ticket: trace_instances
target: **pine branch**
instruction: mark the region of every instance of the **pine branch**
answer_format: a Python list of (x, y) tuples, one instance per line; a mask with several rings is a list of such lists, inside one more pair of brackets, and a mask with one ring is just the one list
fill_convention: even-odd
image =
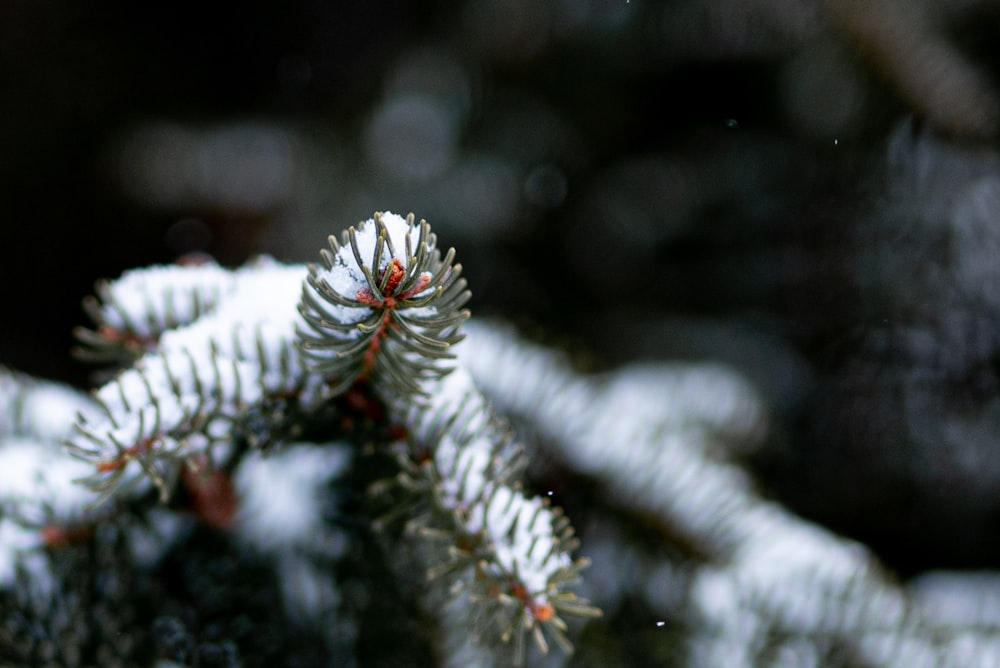
[(164, 333), (159, 344), (159, 350), (172, 351), (205, 349), (206, 343), (217, 356), (250, 363), (258, 368), (258, 380), (265, 395), (293, 395), (312, 406), (319, 400), (320, 379), (310, 376), (305, 370), (295, 341), (298, 316), (295, 307), (307, 269), (302, 265), (285, 265), (263, 255), (232, 273), (233, 288), (213, 311), (185, 326)]
[[(747, 473), (732, 461), (733, 449), (724, 446), (733, 439), (744, 441), (744, 451), (760, 440), (765, 417), (759, 403), (742, 382), (713, 368), (666, 366), (657, 371), (626, 369), (602, 379), (589, 379), (574, 373), (559, 355), (522, 341), (505, 328), (472, 326), (460, 360), (497, 405), (523, 417), (537, 428), (568, 467), (601, 480), (619, 504), (659, 519), (670, 533), (699, 548), (707, 562), (690, 581), (688, 665), (762, 665), (785, 650), (806, 648), (819, 660), (836, 655), (851, 665), (906, 666), (965, 666), (970, 656), (1000, 656), (1000, 632), (969, 634), (943, 628), (927, 618), (862, 545), (839, 537), (760, 497)], [(706, 384), (694, 392), (694, 383)]]
[[(99, 503), (116, 494), (147, 514), (154, 489), (163, 503), (174, 499), (175, 490), (203, 523), (222, 529), (234, 527), (244, 544), (308, 576), (305, 588), (318, 590), (332, 582), (313, 567), (336, 562), (339, 552), (311, 545), (338, 540), (309, 510), (320, 503), (317, 490), (344, 470), (344, 452), (335, 446), (294, 447), (265, 462), (249, 458), (250, 449), (294, 439), (308, 427), (322, 440), (391, 441), (403, 429), (409, 434), (408, 446), (398, 451), (402, 467), (396, 480), (410, 494), (394, 510), (406, 518), (434, 580), (431, 596), (468, 603), (470, 636), (513, 644), (515, 662), (523, 663), (528, 637), (545, 653), (552, 642), (570, 651), (565, 616), (595, 617), (601, 613), (569, 589), (587, 562), (570, 558), (578, 542), (563, 511), (521, 489), (524, 454), (506, 424), (496, 417), (466, 372), (457, 370), (452, 346), (461, 340), (469, 293), (451, 249), (442, 257), (428, 223), (379, 212), (321, 253), (327, 269), (279, 264), (265, 257), (232, 272), (210, 265), (182, 269), (158, 267), (126, 273), (119, 281), (98, 285), (100, 299), (87, 302), (100, 329), (80, 338), (111, 351), (117, 346), (137, 359), (94, 394), (97, 408), (79, 412), (62, 452)], [(280, 490), (296, 509), (276, 514), (274, 493)], [(298, 597), (299, 612), (312, 605), (293, 588), (285, 592), (286, 603)], [(292, 464), (312, 461), (306, 471)]]
[(547, 635), (566, 651), (572, 650), (561, 615), (592, 617), (601, 613), (565, 588), (576, 580), (587, 560), (573, 561), (568, 553), (578, 545), (571, 526), (560, 510), (550, 506), (547, 498), (530, 497), (521, 490), (518, 478), (523, 468), (523, 453), (508, 428), (495, 417), (466, 371), (459, 369), (447, 377), (425, 384), (426, 403), (411, 404), (395, 412), (412, 436), (404, 467), (405, 487), (423, 498), (424, 514), (410, 522), (411, 531), (440, 547), (432, 552), (437, 563), (428, 571), (431, 578), (442, 577), (441, 587), (470, 601), (470, 636), (489, 643), (514, 641), (516, 665), (524, 662), (524, 635), (530, 635), (542, 652), (548, 651)]
[(312, 264), (299, 308), (305, 324), (300, 330), (301, 346), (311, 372), (325, 375), (332, 394), (338, 394), (360, 379), (370, 381), (381, 394), (421, 394), (421, 381), (440, 377), (451, 371), (451, 346), (463, 338), (458, 329), (469, 313), (461, 308), (470, 296), (459, 264), (453, 265), (454, 248), (442, 258), (430, 226), (423, 220), (415, 225), (413, 213), (405, 219), (391, 213), (376, 213), (373, 218), (347, 230), (339, 243), (334, 236), (329, 237), (331, 250), (322, 252), (325, 270)]
[(101, 494), (100, 501), (111, 495), (125, 482), (136, 483), (138, 474), (144, 474), (155, 484), (163, 501), (168, 499), (185, 463), (193, 464), (199, 460), (215, 461), (219, 455), (214, 446), (226, 447), (231, 441), (233, 433), (238, 432), (248, 408), (260, 405), (262, 397), (259, 367), (220, 356), (210, 351), (184, 351), (149, 354), (102, 388), (96, 395), (104, 411), (100, 419), (93, 421), (82, 419), (75, 425), (76, 434), (66, 442), (74, 453), (93, 464), (95, 473), (83, 480), (91, 489)]
[[(162, 500), (168, 499), (184, 467), (200, 469), (231, 456), (233, 441), (242, 438), (253, 446), (280, 440), (280, 425), (297, 404), (312, 405), (317, 399), (321, 381), (304, 373), (294, 341), (297, 298), (305, 271), (303, 266), (283, 265), (262, 257), (228, 276), (229, 290), (214, 303), (214, 308), (186, 325), (160, 332), (158, 339), (135, 365), (102, 387), (96, 396), (104, 411), (98, 418), (80, 418), (68, 443), (72, 450), (94, 466), (94, 473), (84, 480), (104, 500), (125, 483), (136, 484), (145, 476), (155, 484)], [(155, 267), (147, 277), (140, 271), (126, 274), (126, 285), (156, 283), (176, 274)], [(213, 281), (218, 277), (214, 271), (207, 274)], [(186, 282), (192, 276), (182, 271)], [(161, 294), (172, 294), (166, 286)]]
[(233, 288), (233, 278), (230, 272), (213, 263), (195, 265), (151, 267), (127, 272), (115, 282), (101, 281), (96, 286), (97, 296), (85, 299), (84, 308), (96, 325), (96, 331), (78, 327), (75, 333), (83, 346), (78, 352), (82, 357), (96, 361), (132, 360), (155, 346), (158, 336), (164, 332), (190, 323), (214, 309)]

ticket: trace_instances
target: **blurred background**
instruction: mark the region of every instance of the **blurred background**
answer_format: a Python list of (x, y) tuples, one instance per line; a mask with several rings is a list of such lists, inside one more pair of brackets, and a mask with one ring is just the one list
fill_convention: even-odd
[(870, 544), (903, 577), (928, 568), (1000, 568), (1000, 220), (1000, 51), (1000, 3), (988, 0), (671, 0), (466, 0), (462, 2), (79, 2), (0, 0), (0, 364), (84, 386), (90, 370), (70, 357), (73, 327), (88, 324), (79, 304), (98, 278), (203, 251), (232, 267), (261, 252), (289, 261), (314, 261), (327, 236), (385, 209), (428, 219), (445, 246), (454, 245), (473, 289), (473, 313), (502, 315), (587, 357), (598, 370), (641, 358), (723, 360), (756, 384), (775, 413), (772, 440), (751, 462), (765, 491), (802, 514)]

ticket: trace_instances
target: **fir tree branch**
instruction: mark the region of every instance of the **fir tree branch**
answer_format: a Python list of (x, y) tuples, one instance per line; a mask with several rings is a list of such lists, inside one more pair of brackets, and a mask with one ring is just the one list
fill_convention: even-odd
[(228, 445), (248, 409), (261, 404), (260, 370), (253, 365), (222, 357), (210, 351), (149, 353), (139, 361), (134, 369), (127, 370), (102, 388), (96, 395), (105, 413), (96, 421), (82, 419), (74, 426), (76, 434), (66, 441), (73, 452), (93, 464), (95, 472), (83, 481), (104, 498), (115, 492), (123, 482), (136, 482), (136, 474), (145, 474), (158, 488), (162, 501), (167, 500), (184, 464), (203, 458), (214, 461), (219, 454), (212, 452), (213, 446)]
[[(377, 426), (368, 434), (383, 440), (400, 424), (410, 435), (397, 481), (413, 495), (399, 507), (423, 547), (437, 590), (471, 603), (470, 625), (480, 637), (512, 643), (516, 662), (523, 662), (528, 636), (544, 653), (551, 642), (570, 651), (564, 616), (594, 617), (601, 613), (568, 589), (586, 562), (569, 557), (578, 542), (562, 511), (522, 491), (523, 452), (506, 425), (495, 416), (467, 373), (455, 370), (453, 346), (465, 336), (458, 330), (469, 314), (462, 307), (470, 296), (451, 249), (442, 257), (428, 223), (378, 213), (323, 253), (326, 269), (279, 264), (265, 257), (231, 273), (215, 268), (137, 270), (99, 288), (104, 306), (89, 302), (105, 336), (112, 344), (125, 341), (139, 359), (95, 393), (98, 409), (80, 414), (64, 443), (90, 470), (82, 479), (102, 501), (126, 486), (140, 494), (154, 486), (163, 502), (180, 486), (202, 520), (223, 528), (235, 523), (246, 544), (302, 572), (337, 555), (305, 546), (325, 533), (317, 523), (287, 516), (269, 532), (287, 534), (280, 548), (265, 538), (270, 496), (279, 483), (260, 484), (260, 478), (282, 477), (289, 499), (315, 487), (316, 480), (281, 464), (310, 458), (300, 446), (265, 464), (244, 458), (247, 448), (292, 438), (311, 420), (336, 417), (324, 400), (353, 386), (344, 401), (372, 405), (383, 399), (391, 411), (364, 410), (360, 418)], [(316, 448), (313, 470), (325, 484), (342, 470), (336, 447)], [(345, 412), (339, 424), (326, 422), (322, 428), (329, 437), (360, 426)], [(295, 505), (305, 508), (317, 505), (315, 493)], [(295, 537), (288, 534), (297, 519), (302, 530)], [(425, 513), (413, 518), (413, 507), (422, 507)], [(365, 426), (353, 438), (364, 442)], [(202, 275), (204, 292), (194, 287)]]
[(403, 405), (394, 412), (412, 435), (405, 470), (409, 476), (406, 486), (424, 496), (425, 514), (410, 522), (411, 530), (443, 548), (432, 551), (438, 561), (428, 572), (432, 578), (447, 575), (440, 586), (466, 598), (472, 609), (469, 615), (472, 637), (490, 641), (490, 635), (515, 644), (514, 662), (524, 663), (524, 636), (529, 634), (544, 653), (548, 648), (546, 634), (566, 651), (572, 650), (561, 615), (600, 616), (600, 612), (565, 588), (576, 579), (586, 560), (573, 561), (568, 553), (578, 544), (562, 511), (550, 506), (547, 498), (529, 497), (520, 489), (519, 477), (523, 469), (523, 453), (508, 428), (495, 417), (468, 374), (460, 368), (447, 377), (425, 384), (426, 403)]
[[(292, 404), (313, 405), (318, 399), (321, 381), (304, 373), (294, 340), (297, 315), (295, 305), (306, 268), (279, 264), (268, 258), (260, 258), (228, 276), (229, 289), (211, 311), (183, 326), (160, 332), (157, 341), (149, 343), (150, 351), (95, 394), (104, 412), (97, 418), (80, 418), (67, 445), (94, 466), (94, 473), (84, 481), (104, 499), (114, 493), (124, 482), (135, 483), (145, 475), (156, 485), (163, 500), (169, 497), (183, 466), (199, 468), (230, 455), (233, 441), (242, 437), (252, 446), (279, 439), (280, 426)], [(154, 267), (148, 280), (154, 283), (174, 274)], [(142, 271), (128, 273), (126, 282), (144, 285)]]
[(430, 226), (423, 220), (416, 224), (412, 213), (405, 220), (396, 214), (377, 212), (372, 218), (346, 230), (340, 242), (333, 236), (329, 237), (331, 250), (322, 252), (325, 270), (311, 264), (299, 307), (305, 326), (300, 328), (301, 347), (311, 371), (325, 375), (332, 394), (338, 394), (360, 379), (372, 382), (381, 394), (420, 394), (422, 381), (443, 376), (451, 370), (449, 347), (462, 339), (458, 329), (469, 313), (461, 308), (469, 298), (459, 264), (453, 264), (455, 249), (450, 249), (442, 259)]
[(717, 369), (709, 369), (705, 394), (715, 401), (692, 400), (691, 383), (699, 368), (663, 367), (656, 373), (626, 369), (603, 379), (589, 379), (572, 372), (560, 355), (520, 340), (507, 329), (472, 325), (460, 360), (496, 404), (523, 417), (536, 427), (569, 467), (602, 480), (620, 504), (660, 518), (664, 525), (701, 549), (708, 563), (694, 574), (687, 603), (691, 612), (687, 665), (760, 666), (782, 648), (804, 647), (819, 658), (836, 655), (851, 665), (906, 666), (964, 666), (969, 656), (998, 656), (1000, 629), (988, 634), (955, 633), (932, 623), (883, 569), (864, 546), (835, 535), (760, 497), (747, 473), (732, 461), (732, 450), (721, 445), (734, 437), (752, 443), (760, 440), (763, 415), (759, 404), (738, 378), (724, 382)]
[(97, 361), (135, 358), (155, 346), (157, 338), (164, 332), (190, 323), (216, 307), (233, 288), (233, 278), (230, 272), (209, 261), (203, 264), (178, 266), (160, 266), (128, 271), (114, 282), (102, 281), (96, 285), (97, 296), (84, 299), (84, 308), (96, 325), (96, 331), (78, 327), (75, 334), (84, 346), (78, 351), (83, 357)]

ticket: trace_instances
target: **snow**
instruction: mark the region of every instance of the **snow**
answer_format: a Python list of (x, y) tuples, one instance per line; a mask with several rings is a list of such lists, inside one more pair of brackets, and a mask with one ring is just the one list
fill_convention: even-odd
[[(387, 232), (387, 243), (378, 264), (378, 272), (374, 271), (374, 257), (378, 238), (378, 229), (373, 218), (359, 224), (355, 236), (359, 253), (362, 259), (375, 273), (380, 273), (393, 258), (399, 259), (406, 266), (409, 260), (406, 254), (407, 243), (406, 238), (413, 232), (419, 233), (419, 226), (411, 227), (404, 217), (387, 211), (381, 215), (381, 220)], [(352, 248), (346, 244), (337, 255), (343, 260), (344, 266), (357, 268), (357, 263)], [(419, 234), (413, 234), (410, 244), (410, 254), (415, 253), (420, 241)]]
[(323, 498), (328, 481), (344, 471), (350, 460), (350, 447), (335, 444), (321, 445), (298, 444), (284, 448), (270, 456), (249, 458), (242, 463), (236, 474), (235, 483), (241, 501), (235, 529), (242, 539), (261, 551), (277, 551), (307, 544), (323, 531)]
[[(493, 563), (496, 574), (502, 578), (515, 578), (533, 595), (543, 596), (554, 573), (571, 565), (570, 555), (558, 549), (554, 527), (555, 513), (541, 498), (529, 498), (500, 479), (507, 459), (517, 456), (507, 434), (495, 420), (490, 409), (467, 372), (459, 367), (451, 374), (428, 385), (429, 406), (411, 410), (407, 422), (419, 440), (434, 443), (434, 464), (439, 477), (438, 502), (453, 513), (468, 536), (484, 536), (493, 553)], [(439, 434), (440, 426), (452, 424), (446, 434)]]
[(89, 396), (72, 388), (55, 383), (36, 380), (0, 367), (0, 437), (11, 436), (33, 436), (43, 441), (54, 441), (69, 435), (78, 413), (93, 414), (98, 408)]
[(506, 487), (499, 487), (490, 503), (486, 518), (486, 529), (495, 551), (497, 561), (505, 573), (514, 573), (526, 589), (533, 594), (543, 594), (550, 579), (556, 570), (570, 566), (569, 554), (553, 549), (555, 538), (552, 525), (554, 517), (552, 511), (538, 498), (528, 499), (522, 493)]
[[(410, 238), (410, 255), (415, 254), (421, 241), (419, 225), (412, 228), (404, 217), (386, 211), (380, 218), (387, 231), (387, 240), (391, 242), (392, 250), (387, 242), (378, 261), (376, 270), (375, 254), (378, 238), (378, 228), (373, 218), (359, 224), (354, 236), (362, 262), (372, 271), (373, 276), (377, 278), (394, 258), (400, 260), (404, 267), (409, 267), (410, 258), (406, 252), (408, 234)], [(351, 244), (342, 244), (334, 259), (333, 268), (319, 272), (317, 278), (326, 282), (336, 293), (353, 300), (357, 292), (370, 287), (358, 262)], [(343, 323), (358, 322), (369, 309), (354, 309), (332, 304), (330, 314)]]
[[(295, 336), (295, 325), (298, 316), (297, 305), (307, 271), (305, 265), (283, 265), (265, 256), (233, 273), (234, 288), (217, 309), (188, 326), (167, 332), (160, 338), (160, 349), (166, 351), (205, 349), (211, 342), (221, 355), (248, 361), (261, 361), (262, 353), (264, 360), (278, 358), (282, 353), (278, 348), (284, 343), (287, 355)], [(259, 349), (256, 334), (266, 332), (264, 350)]]
[(932, 571), (920, 575), (909, 584), (909, 589), (916, 603), (927, 617), (939, 624), (955, 628), (979, 628), (1000, 627), (1000, 574), (986, 571), (957, 572), (951, 571)]
[[(204, 415), (220, 415), (233, 419), (242, 412), (244, 406), (258, 403), (262, 394), (257, 371), (251, 364), (216, 357), (196, 356), (186, 351), (149, 355), (142, 359), (135, 369), (128, 370), (102, 388), (97, 395), (107, 408), (107, 419), (87, 427), (88, 431), (105, 442), (105, 456), (118, 456), (117, 444), (129, 447), (151, 439), (166, 441), (165, 435), (185, 428), (194, 417)], [(90, 443), (80, 443), (89, 448)]]
[(142, 337), (153, 337), (169, 327), (192, 322), (200, 313), (213, 308), (232, 287), (232, 275), (214, 263), (194, 266), (157, 266), (127, 271), (117, 280), (100, 290), (103, 303), (99, 311), (105, 323), (116, 329), (131, 331)]
[(79, 519), (85, 512), (85, 506), (93, 500), (93, 493), (74, 481), (92, 472), (88, 465), (72, 457), (67, 450), (55, 444), (44, 444), (28, 438), (8, 438), (0, 443), (0, 588), (10, 586), (13, 582), (15, 562), (27, 552), (43, 544), (39, 529), (51, 522), (65, 522)]
[(234, 528), (237, 538), (258, 551), (275, 556), (285, 606), (292, 618), (330, 622), (329, 612), (340, 596), (324, 564), (344, 553), (349, 540), (328, 518), (336, 500), (331, 489), (335, 479), (346, 471), (353, 453), (349, 445), (340, 443), (318, 444), (299, 443), (281, 449), (264, 457), (246, 458), (236, 472), (235, 483), (239, 499), (239, 507)]
[(8, 438), (0, 446), (0, 503), (15, 501), (26, 501), (40, 505), (43, 501), (49, 505), (57, 517), (67, 517), (93, 498), (90, 492), (74, 482), (78, 478), (91, 472), (89, 466), (73, 457), (62, 446), (41, 444), (32, 439)]

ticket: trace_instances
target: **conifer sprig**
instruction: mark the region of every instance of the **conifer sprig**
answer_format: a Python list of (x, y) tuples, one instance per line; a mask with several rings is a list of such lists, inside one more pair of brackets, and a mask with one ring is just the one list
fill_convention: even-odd
[(299, 307), (305, 326), (299, 329), (300, 344), (310, 370), (326, 377), (331, 394), (338, 394), (359, 379), (364, 379), (390, 395), (422, 393), (420, 381), (444, 376), (452, 369), (450, 347), (464, 337), (458, 330), (470, 313), (462, 308), (470, 296), (459, 264), (454, 264), (455, 250), (450, 248), (442, 259), (435, 236), (425, 220), (415, 223), (412, 212), (406, 219), (391, 213), (376, 212), (373, 218), (345, 231), (340, 242), (333, 236), (329, 237), (330, 250), (321, 251), (325, 270), (311, 264)]
[(79, 418), (67, 442), (71, 450), (94, 466), (94, 473), (82, 480), (104, 499), (127, 482), (138, 482), (144, 476), (152, 481), (164, 500), (168, 498), (183, 468), (202, 470), (238, 442), (257, 447), (278, 440), (289, 406), (314, 403), (319, 385), (304, 372), (294, 343), (296, 314), (295, 305), (305, 272), (304, 265), (283, 265), (268, 258), (258, 258), (221, 280), (213, 271), (206, 274), (208, 284), (227, 286), (211, 307), (195, 316), (187, 309), (191, 321), (171, 327), (177, 319), (159, 310), (172, 308), (174, 297), (156, 302), (135, 295), (172, 295), (189, 282), (191, 273), (205, 267), (185, 268), (181, 271), (160, 267), (130, 272), (104, 290), (109, 294), (132, 294), (132, 302), (148, 307), (147, 320), (166, 327), (145, 344), (149, 349), (132, 366), (104, 385), (95, 395), (103, 410), (99, 415)]
[(515, 663), (523, 663), (525, 635), (530, 635), (543, 653), (548, 650), (547, 636), (566, 651), (572, 650), (561, 615), (600, 617), (600, 611), (565, 588), (577, 579), (587, 560), (572, 560), (569, 553), (579, 545), (572, 527), (560, 508), (552, 507), (546, 497), (530, 497), (521, 488), (519, 478), (524, 468), (524, 454), (509, 428), (494, 415), (466, 371), (460, 369), (427, 385), (427, 403), (411, 403), (396, 414), (410, 432), (410, 448), (403, 464), (403, 487), (416, 494), (425, 510), (409, 524), (412, 531), (440, 549), (430, 549), (428, 577), (444, 579), (442, 586), (454, 595), (465, 595), (476, 610), (470, 617), (472, 636), (488, 643), (491, 639), (513, 644)]
[(128, 271), (116, 281), (99, 281), (96, 287), (96, 296), (87, 297), (82, 304), (96, 326), (95, 330), (78, 327), (74, 333), (82, 345), (76, 352), (80, 357), (97, 362), (133, 360), (155, 347), (158, 338), (163, 332), (189, 324), (215, 308), (234, 287), (234, 278), (231, 272), (210, 261), (195, 264), (160, 266)]
[(95, 473), (82, 481), (101, 495), (98, 501), (110, 495), (124, 482), (136, 479), (136, 474), (145, 474), (156, 486), (163, 501), (167, 500), (184, 463), (212, 460), (213, 446), (230, 443), (249, 408), (259, 404), (262, 397), (258, 371), (253, 365), (210, 353), (198, 356), (189, 351), (146, 355), (135, 368), (128, 370), (103, 387), (96, 396), (105, 413), (93, 423), (82, 417), (75, 425), (76, 434), (67, 441), (71, 450), (94, 465)]

